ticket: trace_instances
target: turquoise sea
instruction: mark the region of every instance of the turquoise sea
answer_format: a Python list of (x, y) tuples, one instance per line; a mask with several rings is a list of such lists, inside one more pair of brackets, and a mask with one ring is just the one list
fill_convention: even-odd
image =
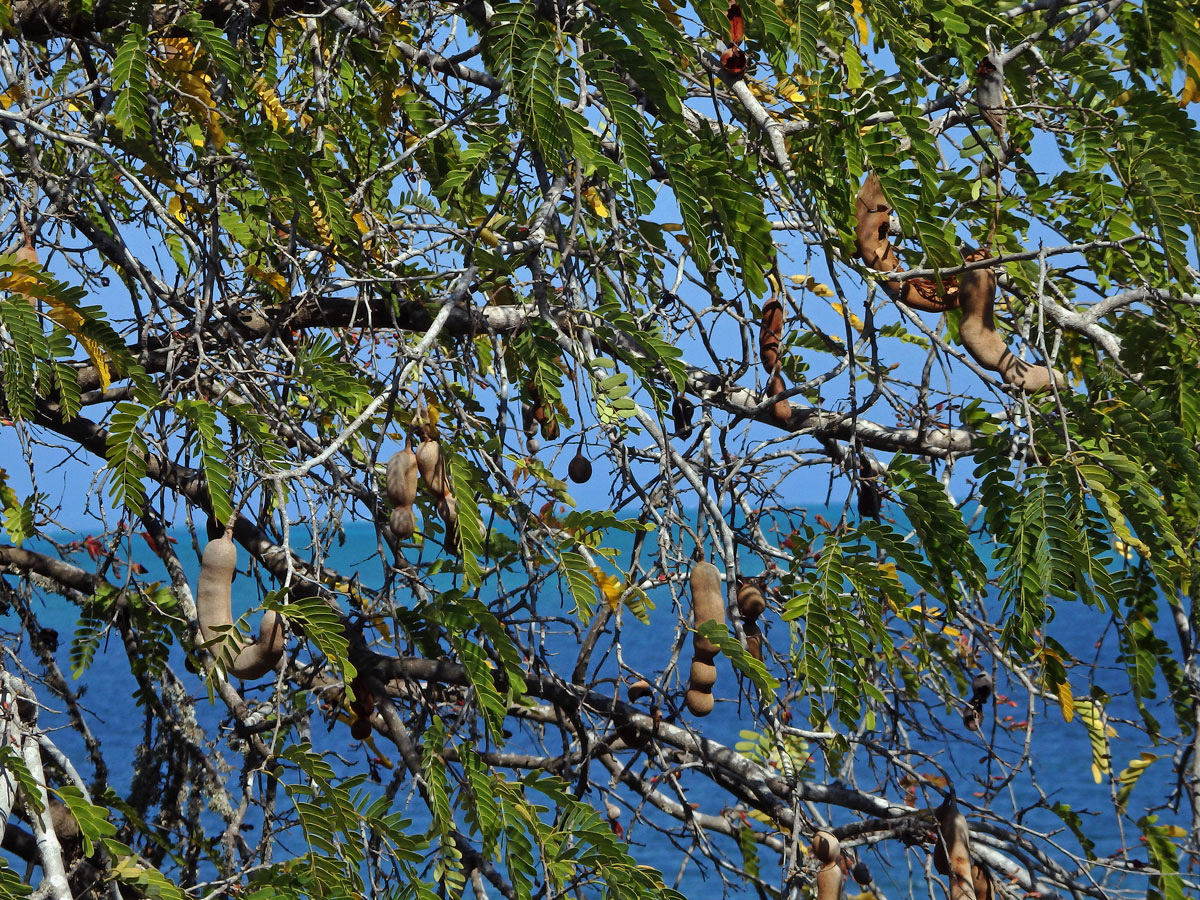
[[(1123, 835), (1112, 812), (1111, 784), (1093, 782), (1089, 739), (1081, 722), (1065, 723), (1058, 706), (1037, 701), (1031, 710), (1035, 728), (1032, 772), (1044, 796), (1031, 783), (1028, 770), (1017, 775), (995, 801), (992, 808), (1038, 832), (1056, 832), (1056, 842), (1075, 853), (1080, 846), (1057, 817), (1041, 808), (1044, 802), (1063, 802), (1082, 815), (1100, 856), (1116, 853), (1126, 842), (1137, 843), (1136, 828)], [(73, 685), (80, 690), (109, 763), (111, 783), (119, 791), (127, 790), (134, 754), (143, 737), (144, 720), (132, 699), (135, 688), (118, 634), (105, 635), (90, 667)], [(1119, 721), (1138, 718), (1131, 701), (1121, 693), (1126, 674), (1117, 666), (1113, 632), (1102, 614), (1081, 604), (1059, 605), (1049, 631), (1071, 651), (1096, 661), (1095, 680), (1114, 696), (1107, 710), (1119, 736), (1112, 743), (1114, 774), (1146, 747), (1133, 742), (1134, 732)], [(930, 741), (921, 746), (952, 776), (962, 801), (969, 806), (981, 786), (1006, 775), (1005, 763), (1018, 757), (1025, 729), (992, 728), (990, 710), (986, 745), (977, 735), (947, 744)], [(647, 673), (659, 672), (668, 661), (679, 627), (680, 611), (662, 594), (647, 626), (625, 613), (619, 626), (623, 658)], [(629, 834), (640, 862), (655, 866), (690, 897), (707, 897), (721, 887), (701, 873), (698, 861), (688, 861), (669, 837), (644, 825)], [(735, 676), (727, 661), (718, 658), (717, 708), (711, 716), (693, 723), (708, 736), (733, 747), (754, 718), (744, 700), (736, 703)], [(883, 854), (865, 853), (886, 898), (925, 894), (920, 857), (891, 841)], [(364, 524), (347, 526), (344, 541), (333, 548), (325, 564), (348, 575), (358, 574), (367, 587), (381, 583), (374, 528)], [(344, 770), (369, 770), (370, 750), (351, 741), (344, 724), (329, 728), (319, 716), (310, 723), (315, 745), (338, 752), (336, 765)], [(33, 602), (42, 625), (59, 631), (58, 665), (69, 671), (69, 649), (78, 611), (57, 595), (37, 594)], [(564, 600), (559, 611), (548, 606), (545, 593), (538, 601), (539, 614), (563, 616), (546, 645), (568, 669), (574, 661), (579, 633), (569, 624), (571, 603)], [(83, 745), (60, 710), (47, 709), (40, 720), (89, 780)], [(683, 771), (681, 782), (704, 813), (721, 814), (730, 800), (698, 773)], [(209, 704), (201, 677), (185, 672), (177, 647), (178, 673), (196, 696), (199, 718), (212, 735), (224, 709)], [(1000, 682), (996, 693), (1006, 699), (993, 709), (996, 717), (1010, 716), (1009, 723), (1025, 721), (1029, 713), (1025, 690)], [(162, 564), (136, 535), (129, 543), (131, 561), (146, 567), (145, 579), (166, 578)], [(259, 602), (253, 580), (244, 574), (234, 582), (235, 616)], [(425, 821), (408, 782), (396, 796), (419, 827)], [(190, 580), (194, 585), (198, 564), (186, 533), (176, 534)], [(603, 641), (596, 656), (598, 677), (615, 674), (615, 655)], [(769, 641), (786, 641), (786, 627), (770, 612), (761, 620)], [(779, 861), (763, 848), (760, 864), (764, 880), (780, 883)], [(945, 717), (957, 726), (959, 713), (936, 706), (928, 710), (929, 719)], [(820, 810), (836, 826), (852, 821), (849, 813), (835, 809)], [(864, 778), (872, 769), (860, 764), (858, 788), (875, 792), (877, 784)], [(1163, 759), (1145, 778), (1167, 778), (1171, 760)], [(7, 636), (16, 631), (14, 615), (0, 616), (0, 627)], [(83, 546), (74, 560), (84, 568), (95, 569)], [(1139, 793), (1135, 788), (1130, 805), (1131, 818), (1138, 818)], [(725, 841), (722, 849), (736, 862), (741, 861), (736, 847)], [(1164, 795), (1161, 781), (1145, 792), (1157, 800)], [(679, 824), (650, 812), (654, 821), (672, 829)], [(507, 749), (520, 750), (524, 738), (518, 731)], [(887, 723), (881, 721), (876, 738), (886, 740)], [(900, 799), (894, 785), (883, 790), (890, 799)], [(818, 755), (814, 777), (824, 777)], [(1170, 711), (1163, 710), (1161, 721), (1170, 723)], [(684, 648), (682, 664), (686, 666), (690, 648)], [(28, 647), (19, 647), (20, 654), (29, 660)], [(379, 769), (385, 782), (392, 773)]]

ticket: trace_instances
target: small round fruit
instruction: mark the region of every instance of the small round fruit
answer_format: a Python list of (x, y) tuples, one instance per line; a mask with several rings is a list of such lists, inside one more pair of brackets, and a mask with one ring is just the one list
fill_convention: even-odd
[(578, 453), (570, 462), (568, 468), (568, 473), (569, 477), (573, 482), (582, 484), (587, 482), (590, 478), (592, 474), (592, 464), (582, 453)]

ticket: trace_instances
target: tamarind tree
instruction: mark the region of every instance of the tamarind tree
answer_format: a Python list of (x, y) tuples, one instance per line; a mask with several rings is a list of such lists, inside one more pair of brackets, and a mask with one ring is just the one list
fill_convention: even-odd
[(207, 2), (0, 0), (0, 388), (4, 546), (0, 546), (0, 896), (73, 897), (452, 897), (873, 896), (1180, 898), (1200, 893), (1200, 662), (1196, 648), (1200, 515), (1200, 129), (1200, 21), (1188, 0), (909, 0), (555, 0)]

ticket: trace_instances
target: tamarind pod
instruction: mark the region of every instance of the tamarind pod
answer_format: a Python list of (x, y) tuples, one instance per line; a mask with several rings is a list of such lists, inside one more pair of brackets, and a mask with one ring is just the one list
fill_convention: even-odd
[[(16, 260), (37, 265), (40, 261), (36, 249), (28, 236), (26, 242), (15, 251), (14, 256)], [(35, 297), (14, 286), (13, 294), (18, 295), (23, 295), (31, 306), (36, 309), (37, 301)], [(33, 277), (22, 274), (15, 280), (23, 284), (32, 284)]]
[(972, 685), (972, 703), (981, 705), (987, 702), (991, 695), (993, 684), (991, 677), (985, 672), (980, 672), (973, 678)]
[(575, 457), (573, 457), (568, 466), (568, 475), (571, 480), (576, 483), (586, 483), (590, 478), (592, 474), (592, 465), (589, 459), (581, 453), (577, 453)]
[(863, 860), (859, 859), (855, 863), (851, 871), (852, 877), (858, 885), (865, 887), (869, 887), (873, 879), (869, 867)]
[(387, 495), (392, 504), (397, 507), (411, 506), (416, 500), (418, 473), (418, 463), (416, 454), (410, 449), (403, 449), (392, 455), (387, 464), (385, 480)]
[(717, 669), (710, 663), (694, 659), (690, 666), (689, 679), (689, 689), (696, 690), (710, 690), (715, 683), (717, 676)]
[(649, 683), (645, 679), (640, 679), (628, 686), (627, 695), (630, 702), (635, 702), (652, 694), (652, 689)]
[(532, 438), (537, 434), (538, 424), (535, 418), (535, 408), (532, 404), (526, 403), (522, 403), (521, 407), (522, 411), (522, 428), (528, 438)]
[(960, 336), (964, 345), (973, 358), (983, 367), (1000, 374), (1005, 383), (1015, 386), (1030, 394), (1047, 389), (1055, 382), (1063, 384), (1063, 375), (1045, 366), (1032, 365), (1017, 358), (1008, 348), (1003, 337), (996, 328), (993, 313), (997, 278), (991, 269), (977, 269), (963, 273), (959, 280), (959, 293), (962, 310)]
[(783, 315), (783, 306), (777, 296), (773, 296), (763, 306), (760, 323), (759, 342), (760, 360), (766, 375), (771, 376), (777, 373), (778, 357), (778, 350), (782, 335)]
[(758, 618), (766, 608), (766, 602), (760, 587), (752, 581), (744, 581), (740, 586), (737, 594), (736, 601), (738, 608), (743, 620), (752, 621)]
[[(939, 846), (943, 847), (946, 871), (950, 880), (950, 900), (976, 900), (970, 855), (969, 830), (965, 817), (959, 811), (952, 794), (934, 811), (939, 825)], [(935, 867), (937, 862), (935, 847)]]
[(672, 405), (672, 417), (675, 424), (674, 435), (682, 439), (687, 439), (693, 431), (692, 422), (695, 406), (685, 395), (679, 394), (674, 399)]
[(690, 712), (694, 715), (702, 717), (707, 715), (713, 711), (715, 701), (711, 691), (688, 690), (685, 696), (685, 703)]
[[(708, 621), (725, 622), (725, 605), (722, 597), (719, 571), (713, 564), (702, 561), (693, 566), (689, 579), (693, 603), (693, 612), (694, 624), (696, 628)], [(714, 655), (719, 652), (719, 648), (709, 640), (694, 633), (693, 638), (694, 652)]]
[[(543, 438), (550, 441), (556, 440), (560, 433), (560, 423), (555, 419), (551, 418), (545, 414), (540, 421), (540, 429)], [(538, 407), (539, 411), (543, 407)]]
[(815, 858), (826, 865), (835, 863), (840, 856), (840, 840), (830, 832), (822, 830), (814, 834), (811, 850)]
[(398, 506), (389, 513), (389, 527), (398, 539), (406, 539), (411, 538), (415, 531), (415, 515), (411, 506)]
[(1005, 96), (1005, 82), (1003, 70), (1001, 57), (990, 55), (978, 62), (975, 72), (976, 80), (976, 92), (975, 97), (981, 116), (997, 136), (1002, 148), (1006, 147), (1007, 114)]
[(438, 511), (445, 525), (447, 544), (455, 548), (458, 543), (457, 531), (458, 525), (457, 504), (452, 494), (447, 494), (436, 501)]
[(994, 900), (994, 890), (990, 871), (985, 863), (972, 863), (972, 876), (973, 886), (977, 900)]
[(365, 717), (360, 717), (351, 723), (350, 730), (352, 737), (357, 740), (361, 741), (369, 737), (373, 729), (369, 718)]
[(751, 656), (761, 662), (763, 661), (763, 655), (762, 648), (763, 640), (761, 632), (759, 628), (755, 622), (746, 622), (744, 626), (747, 650)]
[[(197, 616), (203, 641), (207, 643), (221, 636), (217, 629), (232, 627), (231, 589), (233, 576), (237, 562), (237, 550), (232, 538), (223, 534), (220, 538), (210, 541), (203, 552), (196, 594)], [(285, 643), (282, 622), (273, 610), (264, 612), (260, 625), (258, 641), (243, 646), (228, 665), (228, 673), (242, 679), (252, 679), (260, 677), (274, 668), (282, 657)]]
[(981, 709), (973, 704), (971, 704), (963, 711), (962, 718), (964, 726), (968, 729), (974, 731), (980, 731), (982, 715)]
[[(902, 272), (903, 268), (889, 237), (891, 207), (887, 200), (877, 175), (872, 173), (864, 182), (856, 197), (855, 211), (856, 217), (855, 238), (858, 255), (868, 267), (880, 272)], [(904, 282), (888, 281), (881, 282), (882, 289), (894, 300), (898, 300), (917, 310), (933, 312), (942, 312), (958, 305), (957, 286), (952, 278), (944, 280), (940, 292), (936, 282), (929, 278), (917, 277)]]
[(245, 680), (252, 680), (261, 677), (274, 669), (281, 659), (285, 648), (284, 630), (282, 621), (274, 611), (268, 610), (263, 613), (260, 625), (258, 638), (256, 642), (245, 647), (229, 665), (228, 671), (236, 677)]
[[(872, 173), (867, 177), (856, 196), (855, 209), (855, 241), (858, 254), (865, 264), (876, 271), (883, 272), (901, 271), (902, 267), (889, 238), (890, 217), (891, 207), (887, 201), (877, 174)], [(894, 299), (898, 299), (901, 291), (900, 283), (886, 281), (881, 283), (885, 292)]]
[(421, 478), (425, 483), (430, 492), (436, 497), (444, 497), (448, 491), (448, 482), (446, 476), (444, 460), (441, 453), (439, 443), (434, 440), (425, 440), (419, 445), (415, 453), (418, 468)]
[(829, 864), (819, 870), (816, 877), (817, 893), (817, 900), (839, 900), (843, 878), (842, 872), (839, 866), (835, 864)]
[(215, 628), (232, 625), (231, 598), (232, 581), (237, 562), (237, 549), (231, 537), (223, 535), (219, 538), (210, 541), (204, 549), (197, 585), (196, 597), (197, 615), (202, 640), (206, 643), (220, 637)]

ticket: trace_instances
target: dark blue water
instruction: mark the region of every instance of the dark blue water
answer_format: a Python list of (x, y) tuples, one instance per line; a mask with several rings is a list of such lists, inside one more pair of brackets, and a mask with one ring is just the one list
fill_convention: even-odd
[[(1029, 717), (1025, 690), (1000, 682), (997, 694), (1015, 699), (1017, 706), (997, 705), (995, 715), (1018, 723), (1032, 717), (1035, 729), (1033, 774), (1050, 802), (1063, 802), (1082, 815), (1100, 856), (1117, 852), (1126, 843), (1136, 843), (1136, 828), (1124, 842), (1112, 810), (1109, 780), (1096, 785), (1090, 772), (1092, 757), (1087, 733), (1079, 720), (1066, 724), (1057, 705), (1037, 701)], [(93, 663), (77, 682), (110, 766), (110, 781), (120, 793), (128, 789), (134, 750), (141, 739), (142, 715), (131, 700), (135, 687), (119, 637), (115, 632), (102, 641)], [(1025, 729), (993, 728), (990, 709), (984, 741), (959, 727), (958, 711), (931, 708), (930, 718), (946, 718), (965, 739), (947, 744), (932, 741), (921, 747), (951, 776), (965, 804), (981, 801), (981, 788), (1008, 773), (1003, 763), (1018, 758)], [(1115, 696), (1108, 709), (1109, 717), (1138, 719), (1131, 700), (1122, 695), (1125, 673), (1115, 665), (1115, 645), (1102, 613), (1078, 604), (1060, 604), (1049, 631), (1073, 653), (1111, 662), (1098, 668), (1094, 678)], [(625, 660), (650, 676), (662, 670), (680, 633), (680, 611), (665, 592), (658, 592), (648, 626), (626, 612), (621, 617), (620, 641)], [(719, 657), (716, 693), (721, 699), (712, 715), (692, 723), (707, 736), (731, 747), (744, 739), (743, 729), (755, 729), (753, 706), (727, 661)], [(657, 867), (691, 897), (716, 888), (693, 860), (681, 868), (683, 857), (669, 840), (643, 825), (629, 834), (640, 862)], [(367, 586), (381, 582), (373, 528), (356, 524), (346, 529), (346, 541), (333, 547), (325, 564), (348, 575), (357, 573)], [(990, 803), (994, 810), (1024, 810), (1022, 822), (1039, 831), (1062, 831), (1062, 819), (1038, 807), (1040, 798), (1026, 770)], [(346, 762), (337, 766), (343, 771), (369, 771), (373, 750), (351, 741), (343, 723), (330, 730), (316, 717), (311, 727), (316, 748), (336, 751)], [(78, 611), (57, 595), (39, 595), (33, 603), (42, 624), (60, 631), (59, 665), (68, 672), (70, 637), (76, 629)], [(885, 842), (882, 855), (867, 855), (886, 894), (907, 895), (905, 850), (895, 842)], [(81, 739), (67, 726), (64, 714), (50, 710), (41, 719), (87, 779), (90, 775)], [(703, 813), (720, 814), (731, 800), (698, 773), (683, 772), (680, 779)], [(1161, 801), (1170, 763), (1166, 758), (1152, 767), (1132, 796), (1129, 813), (1136, 820), (1142, 804)], [(186, 674), (177, 646), (172, 664), (197, 698), (199, 718), (211, 736), (225, 709), (209, 705), (200, 676)], [(1148, 746), (1137, 741), (1134, 729), (1117, 724), (1118, 738), (1112, 741), (1113, 774)], [(577, 652), (577, 632), (560, 625), (547, 643), (568, 672)], [(131, 558), (149, 571), (142, 579), (167, 578), (159, 561), (137, 536), (127, 545)], [(253, 580), (243, 574), (235, 583), (235, 616), (259, 602)], [(611, 639), (604, 639), (593, 656), (593, 667), (601, 677), (617, 673)], [(572, 604), (545, 592), (539, 600), (539, 614), (570, 617)], [(769, 613), (761, 621), (775, 648), (787, 647), (787, 626)], [(900, 800), (895, 784), (880, 787), (870, 779), (871, 766), (861, 765), (858, 787)], [(770, 851), (760, 847), (761, 875), (767, 882), (780, 883), (779, 862)], [(428, 822), (406, 786), (397, 796), (419, 828)], [(193, 585), (198, 565), (186, 535), (179, 533), (181, 555)], [(851, 814), (832, 808), (822, 812), (836, 825), (852, 822)], [(812, 777), (826, 779), (821, 753), (814, 750)], [(1063, 847), (1078, 854), (1080, 845), (1070, 833), (1056, 836)], [(678, 832), (679, 824), (646, 808), (649, 818)], [(716, 841), (739, 864), (737, 848), (723, 838)], [(684, 646), (680, 661), (686, 672), (691, 646)], [(507, 749), (522, 750), (522, 737), (517, 734)], [(91, 569), (86, 553), (80, 551), (76, 563)], [(918, 795), (917, 805), (937, 800), (937, 795)], [(933, 775), (935, 769), (914, 759), (914, 766)], [(11, 616), (0, 621), (5, 630), (16, 630)], [(1170, 713), (1164, 709), (1159, 718), (1170, 727)], [(392, 774), (376, 767), (385, 782)], [(887, 739), (881, 730), (870, 737)]]

